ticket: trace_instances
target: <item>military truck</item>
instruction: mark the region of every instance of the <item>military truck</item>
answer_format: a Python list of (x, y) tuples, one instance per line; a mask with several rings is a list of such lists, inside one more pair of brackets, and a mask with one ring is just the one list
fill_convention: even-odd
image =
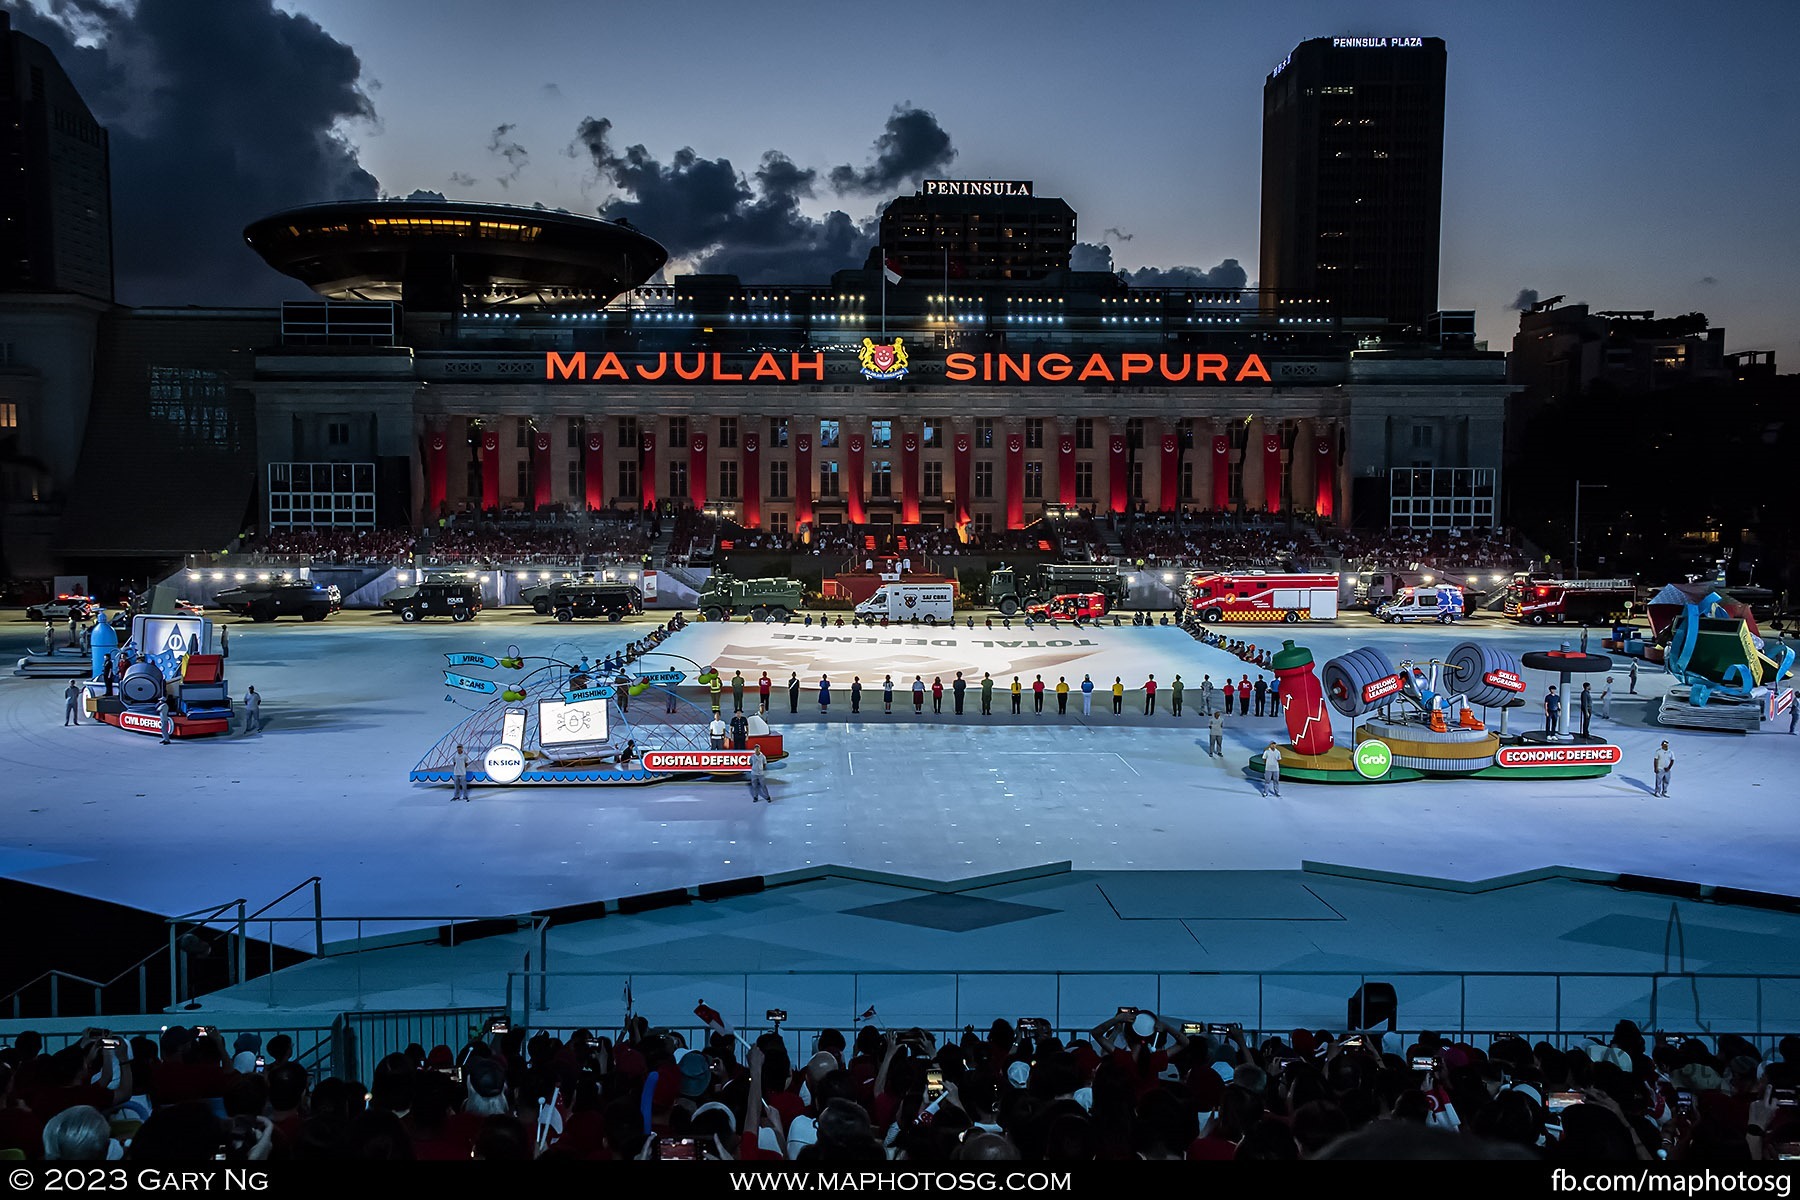
[(553, 592), (558, 585), (566, 583), (583, 584), (591, 584), (598, 581), (598, 577), (589, 571), (574, 576), (539, 582), (522, 588), (519, 594), (519, 603), (531, 606), (538, 615), (550, 615), (554, 609)]
[(1108, 564), (1045, 564), (1035, 569), (1018, 569), (1004, 566), (992, 572), (988, 582), (988, 603), (1008, 618), (1029, 604), (1046, 602), (1053, 596), (1078, 593), (1096, 593), (1104, 596), (1109, 605), (1115, 606), (1124, 602), (1127, 596), (1127, 586), (1116, 566)]
[(740, 579), (728, 572), (714, 571), (698, 595), (696, 606), (707, 620), (716, 621), (735, 615), (748, 614), (757, 621), (772, 617), (778, 621), (784, 620), (803, 605), (804, 589), (801, 581), (789, 578)]
[(214, 597), (214, 605), (239, 616), (246, 616), (257, 623), (270, 622), (283, 615), (299, 615), (306, 621), (320, 621), (341, 608), (341, 592), (335, 585), (320, 585), (302, 581), (259, 582), (225, 590)]

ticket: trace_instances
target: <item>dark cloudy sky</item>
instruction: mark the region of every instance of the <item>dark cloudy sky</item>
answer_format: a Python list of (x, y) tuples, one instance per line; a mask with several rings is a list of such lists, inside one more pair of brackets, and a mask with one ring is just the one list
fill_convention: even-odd
[[(420, 190), (623, 215), (667, 243), (679, 259), (763, 278), (810, 279), (861, 255), (877, 205), (921, 174), (1031, 179), (1078, 210), (1081, 240), (1107, 246), (1116, 266), (1256, 274), (1262, 78), (1298, 42), (1313, 35), (1441, 35), (1450, 50), (1441, 304), (1479, 309), (1481, 335), (1503, 346), (1517, 323), (1508, 307), (1524, 288), (1623, 309), (1702, 310), (1727, 327), (1730, 349), (1776, 348), (1787, 370), (1800, 369), (1800, 92), (1793, 85), (1800, 1), (1736, 0), (1705, 6), (1659, 0), (1482, 0), (1304, 0), (1075, 3), (913, 0), (910, 4), (568, 0), (249, 0), (136, 0), (125, 13), (100, 0), (32, 0), (73, 33), (70, 69), (113, 130), (122, 287), (128, 300), (264, 300), (281, 288), (235, 242), (243, 221), (291, 201)], [(27, 15), (19, 26), (55, 42), (64, 35)]]

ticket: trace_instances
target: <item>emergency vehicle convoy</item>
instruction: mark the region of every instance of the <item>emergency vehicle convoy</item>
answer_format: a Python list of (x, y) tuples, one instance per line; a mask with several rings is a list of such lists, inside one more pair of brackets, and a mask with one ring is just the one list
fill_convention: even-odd
[(1110, 604), (1116, 605), (1125, 602), (1128, 587), (1115, 566), (1103, 564), (1066, 564), (1046, 563), (1035, 569), (1004, 566), (990, 573), (988, 585), (988, 603), (1006, 617), (1011, 617), (1024, 608), (1047, 602), (1053, 597), (1083, 593), (1099, 593)]
[(1296, 623), (1301, 620), (1335, 620), (1338, 614), (1339, 576), (1334, 573), (1271, 573), (1257, 571), (1233, 574), (1198, 574), (1191, 576), (1181, 592), (1185, 612), (1206, 624), (1266, 622)]
[(1508, 618), (1535, 625), (1554, 623), (1602, 624), (1630, 614), (1636, 598), (1635, 584), (1629, 579), (1566, 580), (1535, 578), (1526, 573), (1516, 574), (1505, 596), (1503, 611)]

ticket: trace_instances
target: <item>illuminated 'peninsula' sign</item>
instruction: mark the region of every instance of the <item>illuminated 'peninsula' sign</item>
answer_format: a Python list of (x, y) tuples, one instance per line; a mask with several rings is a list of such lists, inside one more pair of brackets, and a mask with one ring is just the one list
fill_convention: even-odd
[(995, 181), (991, 180), (976, 181), (960, 180), (928, 179), (923, 181), (920, 195), (932, 196), (986, 197), (990, 196), (1009, 197), (1029, 197), (1033, 195), (1033, 182), (1028, 180)]
[[(986, 385), (1020, 384), (1105, 383), (1152, 385), (1270, 384), (1271, 372), (1258, 354), (1114, 352), (1084, 353), (951, 352), (943, 357), (941, 377), (946, 383)], [(663, 352), (639, 355), (546, 351), (544, 377), (547, 382), (692, 383), (823, 383), (826, 376), (824, 352), (762, 353), (754, 358), (710, 352)], [(876, 380), (900, 377), (890, 371), (867, 376)], [(908, 382), (930, 382), (931, 376), (908, 375)]]

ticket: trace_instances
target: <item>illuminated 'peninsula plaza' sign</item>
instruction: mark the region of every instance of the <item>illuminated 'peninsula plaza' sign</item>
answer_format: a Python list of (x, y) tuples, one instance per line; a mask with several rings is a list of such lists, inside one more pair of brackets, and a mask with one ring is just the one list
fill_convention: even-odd
[[(1258, 354), (1114, 352), (1073, 353), (950, 352), (943, 357), (942, 377), (945, 382), (975, 384), (1103, 384), (1170, 385), (1271, 384), (1270, 369)], [(550, 383), (603, 382), (661, 384), (698, 383), (823, 383), (827, 373), (824, 351), (731, 355), (715, 352), (665, 352), (634, 354), (546, 351), (543, 378)]]

